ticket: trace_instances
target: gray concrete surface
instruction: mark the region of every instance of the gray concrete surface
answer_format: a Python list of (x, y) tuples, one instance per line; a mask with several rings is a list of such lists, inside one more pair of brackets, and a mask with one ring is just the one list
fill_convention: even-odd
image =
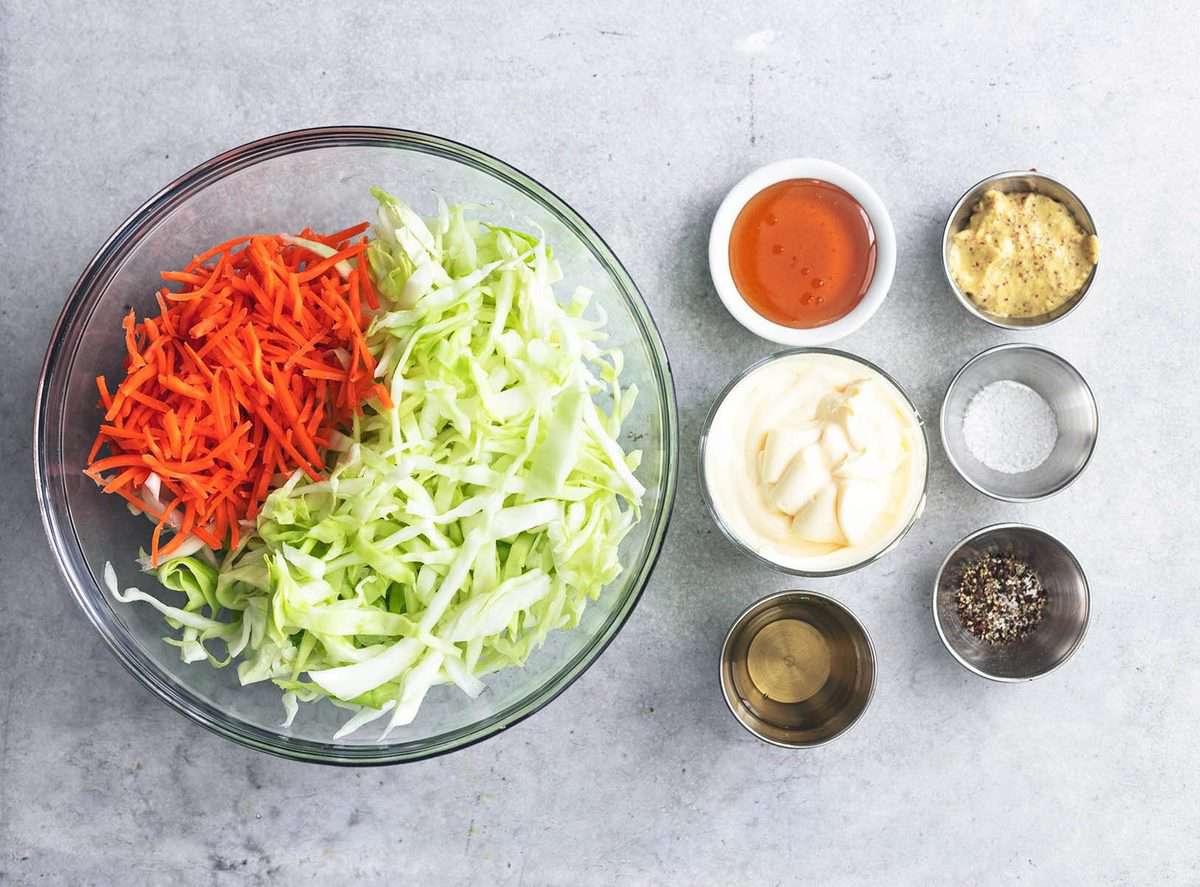
[[(1187, 4), (1010, 4), (993, 18), (982, 4), (603, 4), (287, 3), (91, 4), (0, 1), (0, 473), (0, 883), (7, 884), (978, 884), (1186, 885), (1200, 882), (1197, 786), (1200, 685), (1197, 474), (1196, 141), (1200, 137), (1199, 30)], [(234, 747), (160, 705), (119, 667), (62, 589), (37, 517), (30, 464), (32, 396), (45, 342), (70, 286), (101, 240), (147, 196), (176, 175), (223, 149), (274, 131), (348, 121), (427, 129), (483, 148), (530, 172), (575, 205), (621, 254), (654, 310), (677, 372), (685, 457), (671, 535), (651, 587), (624, 632), (589, 673), (543, 713), (478, 747), (424, 764), (357, 772), (288, 763)], [(881, 669), (875, 705), (852, 733), (818, 752), (786, 752), (755, 742), (726, 713), (714, 671), (720, 638), (737, 611), (763, 593), (797, 584), (743, 559), (716, 533), (700, 501), (690, 459), (703, 413), (726, 379), (771, 348), (736, 326), (714, 297), (705, 266), (706, 227), (725, 188), (753, 166), (791, 154), (830, 157), (868, 177), (891, 207), (901, 248), (893, 293), (876, 318), (843, 344), (896, 374), (932, 417), (951, 373), (978, 349), (1017, 337), (984, 326), (957, 307), (941, 279), (937, 239), (948, 208), (967, 185), (1000, 168), (1035, 166), (1065, 178), (1090, 204), (1103, 236), (1101, 276), (1087, 303), (1065, 323), (1027, 337), (1074, 360), (1096, 389), (1104, 425), (1093, 465), (1065, 495), (1029, 507), (994, 503), (969, 489), (935, 446), (928, 512), (899, 551), (858, 574), (807, 584), (848, 601), (874, 633)], [(942, 651), (929, 616), (930, 578), (949, 544), (972, 529), (999, 519), (1029, 520), (1064, 536), (1093, 579), (1093, 626), (1084, 648), (1064, 670), (1031, 685), (997, 686), (968, 675)]]

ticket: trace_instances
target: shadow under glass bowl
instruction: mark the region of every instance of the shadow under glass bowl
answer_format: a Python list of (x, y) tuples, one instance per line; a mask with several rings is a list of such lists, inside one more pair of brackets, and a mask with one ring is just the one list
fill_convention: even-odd
[[(976, 531), (959, 542), (941, 564), (933, 589), (933, 614), (937, 631), (948, 652), (966, 669), (983, 677), (1002, 682), (1021, 682), (1043, 676), (1063, 665), (1075, 652), (1083, 641), (1089, 623), (1090, 597), (1086, 576), (1077, 559), (1061, 541), (1043, 530), (1027, 525), (1011, 523), (993, 525)], [(1011, 555), (1027, 562), (1038, 575), (1047, 594), (1043, 619), (1025, 638), (1003, 646), (989, 645), (969, 632), (958, 615), (956, 591), (965, 564), (984, 555)]]
[[(475, 149), (423, 133), (375, 127), (332, 127), (279, 134), (233, 149), (191, 170), (141, 206), (100, 249), (74, 287), (53, 332), (40, 378), (35, 418), (35, 474), (40, 507), (50, 543), (75, 599), (125, 667), (164, 701), (202, 725), (244, 745), (290, 758), (336, 764), (383, 764), (415, 760), (451, 751), (488, 737), (538, 710), (561, 692), (597, 658), (625, 622), (647, 582), (665, 534), (676, 485), (678, 433), (673, 384), (663, 344), (638, 289), (610, 248), (574, 210), (524, 173)], [(473, 701), (452, 685), (433, 688), (413, 724), (395, 731), (385, 744), (369, 728), (335, 742), (330, 738), (348, 714), (326, 702), (303, 706), (292, 727), (283, 729), (280, 692), (268, 683), (241, 687), (234, 668), (181, 663), (177, 649), (162, 642), (169, 630), (153, 608), (116, 603), (102, 586), (104, 564), (112, 561), (122, 586), (134, 585), (172, 601), (176, 597), (136, 567), (138, 546), (148, 546), (152, 524), (130, 514), (118, 497), (105, 495), (81, 473), (100, 419), (94, 377), (123, 378), (121, 317), (132, 307), (141, 316), (154, 309), (160, 271), (182, 267), (197, 252), (233, 236), (265, 231), (336, 230), (375, 215), (369, 187), (377, 185), (397, 194), (426, 215), (436, 209), (436, 198), (477, 204), (484, 221), (543, 232), (563, 270), (562, 293), (586, 285), (609, 318), (610, 343), (625, 351), (624, 383), (635, 383), (641, 392), (623, 430), (622, 444), (644, 452), (638, 476), (647, 489), (641, 521), (621, 544), (623, 571), (587, 608), (577, 629), (554, 632), (522, 669), (509, 669), (486, 678), (487, 690)]]

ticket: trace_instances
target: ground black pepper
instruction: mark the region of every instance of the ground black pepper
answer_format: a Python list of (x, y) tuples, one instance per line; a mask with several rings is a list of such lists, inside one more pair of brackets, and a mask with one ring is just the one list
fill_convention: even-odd
[(1002, 646), (1024, 638), (1036, 627), (1043, 617), (1046, 597), (1040, 578), (1028, 563), (1014, 556), (987, 554), (967, 563), (962, 569), (957, 588), (956, 599), (959, 617), (965, 627), (979, 639), (993, 645)]

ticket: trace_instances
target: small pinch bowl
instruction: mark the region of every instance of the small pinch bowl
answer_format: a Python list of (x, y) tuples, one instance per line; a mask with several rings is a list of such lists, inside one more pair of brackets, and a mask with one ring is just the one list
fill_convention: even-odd
[[(720, 681), (724, 699), (733, 717), (751, 734), (772, 745), (795, 749), (816, 747), (831, 741), (849, 730), (867, 709), (874, 695), (876, 672), (875, 650), (865, 627), (849, 609), (832, 598), (809, 590), (778, 591), (752, 604), (733, 622), (721, 650)], [(830, 646), (831, 666), (829, 678), (816, 694), (802, 702), (782, 703), (765, 696), (750, 678), (747, 663), (749, 648), (759, 631), (779, 619), (796, 619), (809, 623), (823, 635)]]
[[(1020, 503), (1045, 499), (1065, 489), (1080, 475), (1089, 462), (1098, 439), (1099, 419), (1095, 397), (1086, 381), (1073, 365), (1051, 350), (1028, 344), (1008, 343), (985, 350), (969, 360), (953, 378), (944, 397), (940, 417), (940, 430), (944, 451), (957, 472), (975, 489), (997, 500)], [(985, 387), (999, 380), (1011, 380), (1027, 386), (1037, 392), (1053, 410), (1058, 427), (1058, 439), (1047, 459), (1031, 471), (1008, 473), (994, 470), (975, 457), (964, 438), (963, 421), (972, 398)]]
[[(811, 158), (793, 158), (774, 162), (756, 169), (734, 185), (720, 205), (712, 223), (709, 241), (709, 264), (711, 277), (718, 294), (730, 314), (746, 329), (762, 338), (787, 346), (814, 346), (826, 344), (849, 335), (866, 323), (881, 306), (892, 284), (896, 266), (897, 246), (893, 224), (885, 204), (870, 184), (853, 172), (833, 162)], [(876, 267), (867, 291), (859, 303), (846, 315), (831, 323), (809, 328), (794, 328), (773, 322), (754, 310), (740, 293), (733, 279), (729, 256), (730, 239), (735, 221), (750, 199), (769, 186), (791, 179), (816, 179), (837, 186), (851, 195), (861, 206), (869, 218), (876, 237)]]
[[(989, 526), (972, 533), (955, 545), (940, 567), (933, 589), (933, 616), (938, 633), (948, 652), (968, 671), (994, 681), (1014, 683), (1031, 680), (1047, 674), (1062, 666), (1082, 644), (1089, 622), (1090, 598), (1087, 580), (1080, 563), (1064, 544), (1046, 531), (1028, 525), (1009, 523)], [(993, 646), (975, 637), (963, 626), (958, 615), (955, 585), (966, 562), (986, 554), (1012, 555), (1028, 562), (1040, 576), (1047, 597), (1043, 619), (1025, 638), (1004, 646)]]
[(1093, 266), (1091, 273), (1078, 292), (1068, 301), (1054, 310), (1038, 316), (1018, 318), (1002, 317), (980, 309), (959, 287), (950, 269), (950, 250), (953, 236), (967, 226), (974, 209), (987, 191), (994, 190), (1004, 193), (1032, 192), (1049, 197), (1063, 204), (1087, 234), (1099, 236), (1094, 221), (1083, 201), (1062, 182), (1050, 176), (1032, 170), (1001, 172), (985, 178), (966, 191), (952, 209), (943, 232), (943, 268), (948, 284), (961, 305), (972, 315), (996, 327), (1012, 330), (1020, 330), (1047, 326), (1067, 316), (1083, 301), (1095, 279), (1100, 263)]

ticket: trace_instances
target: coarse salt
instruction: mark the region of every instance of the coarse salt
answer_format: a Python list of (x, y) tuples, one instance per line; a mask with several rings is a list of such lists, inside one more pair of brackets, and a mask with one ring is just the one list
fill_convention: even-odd
[(1043, 463), (1053, 450), (1058, 438), (1058, 427), (1054, 412), (1047, 402), (1031, 387), (1011, 380), (999, 380), (986, 386), (971, 398), (964, 413), (963, 432), (967, 446), (976, 459), (993, 470), (1009, 474), (1031, 471)]

